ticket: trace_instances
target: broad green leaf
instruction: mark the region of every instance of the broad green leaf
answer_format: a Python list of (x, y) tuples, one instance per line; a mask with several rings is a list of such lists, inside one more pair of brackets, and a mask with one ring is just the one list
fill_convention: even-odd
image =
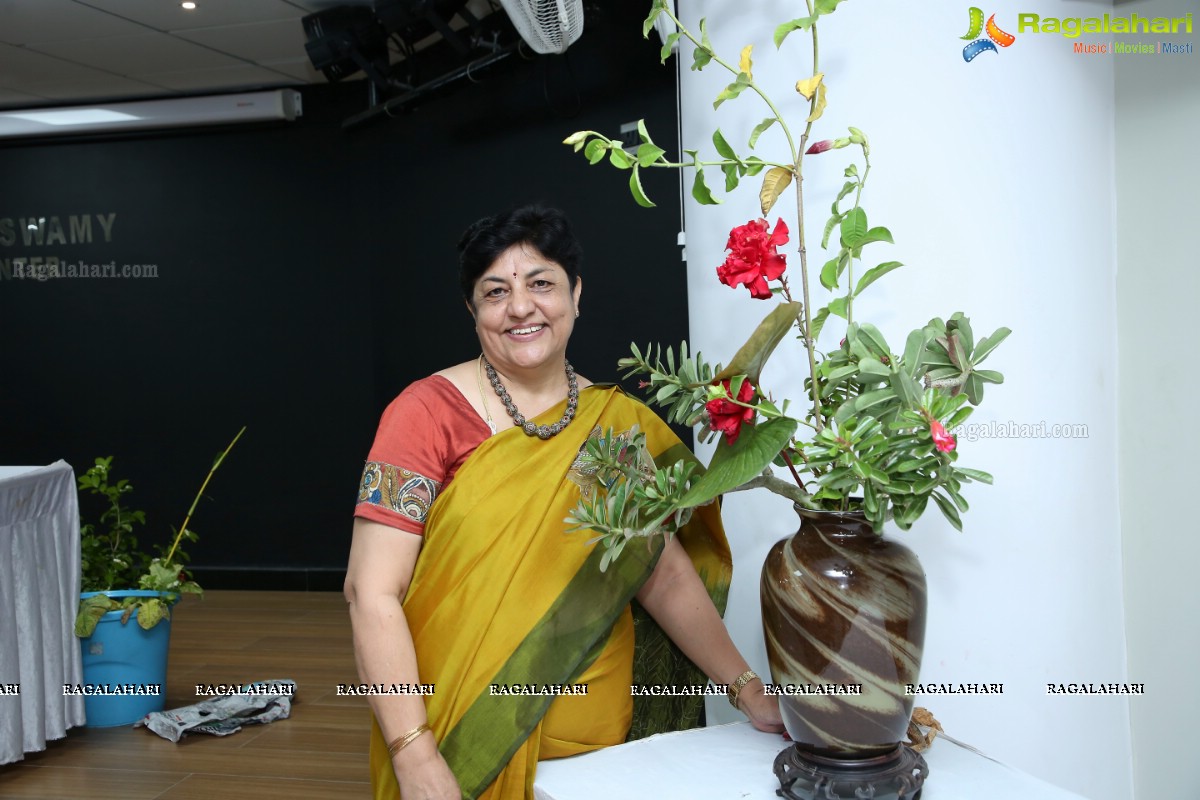
[(739, 166), (735, 163), (726, 163), (721, 166), (721, 170), (725, 176), (725, 189), (726, 193), (730, 193), (738, 186), (740, 179)]
[(846, 181), (835, 200), (832, 207), (832, 212), (836, 214), (838, 205), (848, 194), (856, 189), (860, 184), (856, 181)]
[(983, 381), (996, 384), (1002, 384), (1004, 379), (1002, 373), (992, 370), (977, 370), (979, 369), (973, 371), (973, 375), (977, 376)]
[(781, 167), (772, 167), (765, 175), (759, 194), (760, 204), (763, 217), (766, 217), (782, 193), (790, 184), (792, 180), (792, 175), (791, 171)]
[(943, 514), (953, 527), (960, 531), (962, 530), (962, 525), (961, 518), (955, 505), (947, 498), (939, 492), (935, 492), (931, 495), (939, 507)]
[(860, 246), (870, 243), (880, 241), (884, 241), (890, 243), (894, 243), (890, 232), (886, 227), (880, 226), (868, 229), (857, 245)]
[(682, 34), (678, 32), (669, 33), (660, 51), (660, 63), (664, 63), (672, 54), (678, 40)]
[(840, 233), (843, 244), (849, 248), (857, 247), (868, 230), (866, 212), (861, 208), (854, 208), (848, 212), (841, 222)]
[(630, 190), (636, 203), (640, 206), (649, 208), (656, 206), (646, 195), (641, 184), (639, 174), (639, 167), (635, 164), (632, 169), (629, 184)]
[(964, 388), (970, 402), (974, 405), (979, 405), (983, 399), (984, 393), (984, 383), (980, 377), (976, 374), (971, 374), (967, 379)]
[(725, 88), (718, 96), (712, 105), (714, 109), (718, 108), (724, 101), (738, 97), (750, 84), (750, 77), (743, 72), (740, 72), (734, 81)]
[(921, 394), (915, 379), (901, 372), (896, 372), (891, 375), (890, 382), (897, 395), (905, 406), (910, 409), (920, 408), (921, 403)]
[(707, 30), (707, 22), (706, 18), (702, 18), (699, 22), (699, 29), (701, 33), (701, 42), (703, 47), (710, 51), (714, 49)]
[(700, 71), (712, 61), (712, 52), (709, 50), (698, 47), (693, 49), (693, 62), (690, 69), (694, 71)]
[(833, 228), (839, 224), (843, 216), (839, 214), (833, 214), (826, 223), (821, 242), (821, 246), (823, 249), (828, 247), (828, 242)]
[(771, 311), (758, 326), (744, 345), (737, 351), (729, 365), (713, 376), (712, 382), (733, 378), (738, 375), (746, 375), (756, 387), (759, 383), (761, 371), (772, 353), (794, 323), (801, 310), (802, 304), (798, 302), (780, 303)]
[[(973, 407), (968, 406), (959, 409), (944, 423), (947, 430), (952, 430), (959, 425), (963, 424), (973, 413)], [(964, 397), (962, 394), (958, 397)]]
[(811, 321), (811, 328), (810, 335), (815, 342), (819, 337), (822, 329), (829, 316), (829, 308), (828, 306), (820, 308)]
[(878, 358), (891, 355), (890, 350), (885, 339), (880, 331), (873, 325), (869, 323), (864, 323), (858, 326), (858, 336), (859, 340), (863, 341), (874, 356)]
[(765, 119), (754, 128), (748, 142), (748, 146), (753, 150), (760, 136), (776, 122), (776, 117), (770, 117)]
[(692, 190), (692, 195), (700, 204), (707, 205), (713, 205), (720, 204), (721, 201), (713, 197), (705, 182), (702, 168), (696, 168), (696, 174)]
[(837, 278), (840, 271), (838, 266), (842, 256), (840, 255), (831, 259), (824, 264), (820, 273), (820, 281), (823, 287), (831, 290), (837, 288)]
[(993, 476), (985, 471), (959, 467), (952, 467), (953, 471), (964, 476), (969, 479), (990, 485), (993, 484)]
[(816, 0), (814, 8), (815, 13), (819, 15), (825, 15), (833, 13), (839, 3), (845, 0)]
[(163, 602), (157, 598), (150, 598), (141, 603), (137, 612), (137, 620), (138, 624), (142, 629), (147, 630), (151, 629), (161, 621), (169, 617), (169, 611)]
[(817, 16), (799, 18), (782, 24), (777, 27), (774, 33), (774, 42), (776, 47), (779, 48), (790, 33), (797, 30), (807, 29), (817, 20)]
[(700, 505), (760, 475), (773, 459), (789, 442), (798, 425), (796, 420), (785, 417), (778, 417), (759, 424), (744, 425), (735, 443), (731, 445), (723, 438), (717, 445), (711, 462), (706, 472), (689, 489), (680, 501), (679, 508), (686, 508)]
[(836, 298), (828, 304), (828, 308), (830, 313), (843, 319), (848, 319), (847, 304), (847, 299), (845, 296)]
[(765, 162), (764, 162), (756, 156), (750, 156), (745, 159), (746, 171), (746, 176), (755, 176), (761, 172), (766, 166)]
[(822, 83), (823, 73), (817, 73), (811, 77), (797, 81), (795, 90), (807, 100), (811, 100), (818, 87)]
[[(861, 413), (866, 412), (882, 403), (896, 399), (896, 392), (891, 388), (883, 388), (864, 393), (855, 398), (853, 402), (855, 410)], [(877, 409), (874, 413), (878, 413)]]
[(864, 289), (884, 275), (902, 266), (902, 263), (897, 261), (890, 261), (878, 265), (868, 270), (862, 277), (855, 288), (854, 293), (855, 297), (859, 296)]
[[(891, 370), (875, 358), (863, 358), (858, 361), (858, 370), (864, 376), (866, 380), (890, 380)], [(893, 392), (889, 389), (885, 390), (889, 395)], [(862, 409), (856, 405), (856, 408)]]
[(653, 4), (651, 11), (643, 23), (643, 34), (644, 38), (648, 38), (649, 32), (653, 29), (656, 19), (664, 11), (664, 5), (657, 0)]
[(586, 146), (584, 150), (584, 155), (592, 165), (596, 164), (604, 158), (604, 154), (608, 147), (608, 143), (601, 139), (592, 139)]
[(75, 635), (81, 638), (86, 638), (91, 636), (101, 617), (110, 611), (120, 608), (120, 604), (106, 595), (101, 594), (82, 600), (77, 616), (74, 628)]
[(1006, 327), (1001, 327), (992, 334), (980, 341), (974, 350), (972, 357), (973, 363), (977, 365), (983, 361), (1012, 331)]
[(734, 161), (739, 161), (738, 157), (721, 132), (719, 128), (713, 134), (712, 139), (714, 146), (717, 151), (723, 158)]
[(632, 167), (635, 162), (633, 158), (618, 145), (610, 149), (610, 163), (615, 167), (622, 169), (628, 169)]
[(658, 160), (666, 151), (651, 143), (644, 143), (638, 146), (636, 157), (638, 164), (643, 167), (649, 166)]

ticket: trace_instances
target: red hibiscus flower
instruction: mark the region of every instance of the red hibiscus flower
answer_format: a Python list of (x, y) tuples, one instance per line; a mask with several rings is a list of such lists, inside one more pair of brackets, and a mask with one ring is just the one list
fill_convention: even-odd
[(759, 299), (769, 299), (772, 295), (766, 281), (780, 279), (786, 268), (786, 256), (777, 253), (777, 247), (788, 242), (788, 228), (783, 220), (779, 219), (773, 231), (768, 234), (768, 222), (764, 219), (758, 219), (734, 228), (730, 234), (726, 248), (730, 252), (723, 264), (717, 268), (717, 274), (722, 283), (734, 288), (741, 284), (750, 290), (752, 297)]
[(942, 452), (949, 452), (954, 450), (956, 446), (956, 441), (953, 435), (948, 433), (941, 422), (935, 419), (930, 421), (930, 429), (932, 438), (938, 450)]
[[(736, 442), (743, 424), (751, 422), (755, 415), (754, 409), (741, 406), (726, 398), (722, 397), (706, 402), (705, 409), (709, 416), (709, 424), (712, 429), (724, 434), (731, 445)], [(739, 402), (748, 403), (754, 395), (754, 388), (749, 381), (743, 381), (737, 396)], [(725, 388), (727, 393), (731, 390), (731, 380), (723, 380), (719, 383)]]

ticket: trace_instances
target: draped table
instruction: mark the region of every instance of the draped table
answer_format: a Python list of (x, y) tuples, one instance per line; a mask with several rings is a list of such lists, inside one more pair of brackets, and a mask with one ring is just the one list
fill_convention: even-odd
[[(690, 800), (777, 800), (778, 781), (771, 770), (776, 755), (788, 745), (779, 735), (757, 732), (747, 721), (659, 735), (573, 757), (539, 762), (534, 789), (535, 800), (593, 800), (597, 798), (620, 798), (630, 800), (657, 798), (686, 798)], [(923, 755), (930, 769), (921, 800), (1084, 800), (1079, 795), (1060, 789), (944, 739), (938, 739)]]
[(82, 696), (63, 697), (63, 685), (82, 683), (80, 646), (72, 631), (80, 592), (80, 539), (78, 501), (75, 477), (72, 467), (62, 460), (45, 467), (0, 467), (0, 765), (22, 759), (25, 753), (43, 750), (47, 740), (63, 738), (68, 729), (85, 723), (84, 704)]

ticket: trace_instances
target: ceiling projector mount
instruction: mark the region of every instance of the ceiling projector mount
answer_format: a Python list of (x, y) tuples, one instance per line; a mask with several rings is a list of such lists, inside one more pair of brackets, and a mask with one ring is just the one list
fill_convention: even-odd
[(362, 73), (369, 82), (369, 109), (344, 121), (343, 128), (355, 127), (383, 115), (390, 115), (437, 90), (464, 78), (476, 82), (491, 66), (519, 52), (561, 54), (582, 35), (584, 17), (582, 0), (499, 0), (499, 7), (494, 0), (376, 0), (373, 5), (336, 6), (305, 16), (302, 21), (306, 37), (306, 51), (313, 66), (332, 83)]

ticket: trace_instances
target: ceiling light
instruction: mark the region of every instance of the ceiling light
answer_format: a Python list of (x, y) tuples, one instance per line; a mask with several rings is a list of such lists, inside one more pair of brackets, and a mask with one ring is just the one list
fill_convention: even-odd
[(196, 3), (189, 0), (185, 0), (184, 2), (181, 2), (181, 7), (186, 10), (196, 10)]

